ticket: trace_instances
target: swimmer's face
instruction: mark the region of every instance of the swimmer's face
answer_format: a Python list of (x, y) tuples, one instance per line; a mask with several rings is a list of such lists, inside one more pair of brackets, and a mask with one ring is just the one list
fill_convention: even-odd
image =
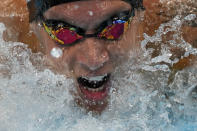
[[(45, 21), (43, 26), (43, 21), (39, 22), (42, 26), (37, 26), (40, 24), (33, 22), (32, 24), (44, 50), (50, 64), (56, 72), (63, 74), (67, 76), (72, 76), (76, 82), (77, 91), (76, 98), (78, 95), (78, 103), (89, 108), (89, 110), (93, 110), (102, 111), (106, 106), (108, 97), (108, 93), (111, 87), (110, 79), (116, 67), (120, 66), (122, 62), (124, 62), (128, 56), (129, 51), (133, 52), (139, 49), (139, 43), (137, 39), (139, 35), (139, 11), (135, 11), (134, 11), (129, 3), (119, 0), (112, 1), (112, 0), (93, 0), (89, 1), (80, 1), (58, 5), (51, 8), (44, 13)], [(51, 38), (49, 29), (53, 29), (56, 28), (57, 33), (60, 36), (54, 35)], [(93, 34), (98, 34), (93, 37), (81, 37), (84, 35)], [(103, 33), (105, 29), (114, 37), (107, 36), (107, 34)], [(114, 28), (115, 36), (111, 30), (110, 32), (111, 25), (114, 21), (113, 30)], [(77, 32), (75, 27), (82, 29), (85, 32)], [(66, 27), (65, 23), (75, 26), (71, 29), (70, 27)], [(135, 12), (135, 16), (129, 13)], [(127, 30), (126, 25), (130, 25)], [(51, 27), (51, 25), (55, 25), (56, 27)], [(57, 38), (62, 40), (58, 42)], [(57, 25), (54, 20), (58, 22)], [(60, 25), (59, 28), (57, 26)]]

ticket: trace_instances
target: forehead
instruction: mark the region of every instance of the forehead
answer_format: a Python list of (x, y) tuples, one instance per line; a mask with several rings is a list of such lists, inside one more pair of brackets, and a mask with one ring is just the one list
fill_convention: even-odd
[[(108, 17), (120, 12), (127, 11), (131, 9), (131, 8), (130, 4), (124, 1), (120, 0), (77, 0), (78, 1), (63, 3), (65, 4), (60, 4), (52, 7), (45, 12), (44, 15), (47, 19), (60, 19), (77, 25), (81, 25), (83, 22), (85, 25), (90, 24), (97, 24), (108, 18)], [(93, 21), (95, 22), (97, 23), (93, 23)]]
[(71, 15), (77, 16), (81, 14), (87, 13), (87, 11), (88, 11), (90, 15), (94, 12), (95, 13), (99, 12), (99, 15), (103, 15), (109, 12), (117, 12), (129, 10), (131, 7), (129, 3), (125, 2), (122, 0), (73, 0), (69, 0), (65, 3), (63, 3), (52, 7), (47, 10), (44, 14), (44, 15), (48, 17), (52, 16), (56, 16), (57, 17), (60, 15), (73, 16)]
[[(81, 1), (122, 1), (120, 0), (27, 0), (28, 2), (27, 4), (29, 12), (29, 16), (30, 22), (34, 22), (32, 21), (36, 20), (43, 19), (41, 18), (44, 13), (53, 7), (59, 5), (67, 3), (69, 3)], [(142, 4), (143, 0), (121, 0), (126, 2), (133, 6), (133, 8), (142, 8), (143, 10), (143, 6)]]
[[(132, 2), (130, 1), (135, 1), (135, 0), (34, 0), (37, 1), (37, 4), (42, 4), (40, 5), (44, 4), (45, 8), (48, 9), (53, 6), (60, 5), (58, 4), (68, 3), (82, 1), (98, 1), (96, 2), (101, 1), (124, 1), (130, 3)], [(136, 2), (137, 4), (137, 0), (136, 1), (135, 4)]]

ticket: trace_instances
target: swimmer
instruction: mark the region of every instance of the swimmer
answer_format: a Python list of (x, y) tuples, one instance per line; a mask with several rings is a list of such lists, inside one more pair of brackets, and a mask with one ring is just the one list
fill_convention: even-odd
[(77, 94), (75, 94), (76, 100), (79, 105), (86, 108), (89, 111), (95, 111), (100, 112), (106, 108), (109, 95), (109, 91), (111, 87), (110, 79), (116, 67), (126, 60), (129, 51), (136, 51), (140, 46), (138, 38), (140, 24), (139, 19), (140, 15), (143, 11), (143, 0), (86, 0), (82, 1), (78, 0), (28, 0), (27, 4), (29, 11), (29, 18), (32, 29), (38, 38), (49, 63), (55, 72), (62, 74), (67, 76), (71, 74), (73, 78), (76, 82)]
[[(6, 30), (15, 29), (20, 31), (12, 31), (14, 35), (16, 34), (20, 34), (18, 39), (20, 42), (27, 43), (31, 49), (36, 48), (42, 47), (43, 52), (45, 53), (48, 58), (48, 63), (53, 67), (54, 71), (63, 74), (67, 76), (72, 73), (73, 79), (76, 80), (76, 86), (79, 92), (75, 96), (80, 96), (81, 101), (78, 100), (80, 105), (92, 108), (104, 109), (107, 104), (107, 97), (100, 101), (105, 101), (106, 104), (98, 105), (98, 107), (94, 106), (90, 106), (86, 103), (84, 103), (86, 96), (82, 93), (78, 87), (78, 80), (79, 76), (83, 76), (88, 78), (88, 76), (102, 76), (100, 78), (107, 73), (113, 75), (114, 68), (120, 65), (118, 59), (124, 61), (125, 61), (122, 56), (126, 56), (128, 50), (132, 51), (140, 47), (138, 43), (133, 41), (137, 41), (139, 24), (138, 18), (140, 17), (141, 10), (140, 10), (142, 2), (130, 4), (128, 5), (138, 5), (135, 8), (135, 15), (130, 23), (130, 26), (126, 32), (122, 35), (120, 40), (113, 41), (100, 39), (101, 40), (90, 38), (84, 39), (75, 43), (71, 46), (61, 46), (57, 41), (50, 38), (48, 33), (45, 29), (40, 16), (44, 16), (52, 19), (56, 19), (60, 20), (62, 18), (65, 22), (75, 26), (80, 27), (87, 25), (90, 25), (86, 28), (91, 32), (90, 24), (86, 21), (96, 21), (98, 26), (103, 21), (107, 19), (106, 13), (101, 12), (101, 9), (97, 10), (93, 9), (89, 7), (83, 10), (80, 4), (88, 1), (79, 1), (62, 3), (52, 7), (45, 7), (48, 8), (44, 11), (37, 11), (44, 6), (41, 5), (50, 5), (50, 1), (47, 2), (47, 4), (42, 4), (43, 0), (39, 0), (41, 1), (40, 5), (38, 1), (32, 1), (28, 0), (28, 5), (30, 13), (30, 23), (32, 28), (40, 41), (40, 45), (37, 45), (34, 38), (29, 38), (28, 28), (27, 24), (21, 24), (21, 19), (14, 20), (16, 18), (8, 17), (9, 21), (3, 17), (2, 19), (8, 28)], [(154, 14), (160, 14), (161, 10), (163, 11), (160, 5), (156, 6), (157, 0), (144, 0), (144, 6), (146, 7), (145, 20), (144, 22), (146, 23), (144, 27), (146, 34), (153, 35), (160, 24), (167, 20), (162, 18), (165, 18)], [(89, 65), (95, 63), (95, 59), (99, 50), (96, 50), (93, 48), (92, 53), (88, 50), (91, 45), (96, 45), (92, 47), (94, 47), (101, 48), (103, 52), (107, 49), (109, 56), (109, 62), (105, 62), (104, 66), (99, 66), (84, 68), (89, 66), (77, 67), (83, 62), (89, 62)], [(3, 10), (0, 11), (1, 12), (6, 9), (6, 14), (14, 10), (13, 12), (17, 12), (12, 7), (4, 4), (15, 3), (18, 14), (23, 14), (24, 17), (27, 15), (24, 4), (26, 1), (22, 0), (18, 2), (14, 0), (9, 0), (2, 4), (1, 5)], [(195, 39), (196, 29), (185, 26), (187, 27), (183, 27), (184, 38), (186, 38), (194, 43), (194, 48), (196, 44)], [(98, 0), (97, 1), (97, 6), (101, 8), (106, 12), (110, 10), (115, 10), (108, 6), (116, 1), (104, 2), (100, 6)], [(185, 58), (184, 61), (181, 61), (172, 68), (181, 69), (187, 66), (189, 62), (185, 62)], [(66, 11), (62, 13), (59, 8), (66, 4), (68, 5)], [(162, 14), (170, 14), (170, 11), (165, 10)], [(89, 40), (94, 40), (99, 44), (95, 44)], [(162, 2), (163, 6), (168, 6), (169, 5)], [(34, 16), (36, 12), (41, 14), (40, 15)], [(10, 24), (14, 28), (11, 28), (6, 24)], [(192, 33), (187, 33), (189, 29), (190, 32), (192, 28)], [(55, 10), (56, 14), (51, 11), (52, 9)], [(57, 14), (57, 19), (53, 17)], [(92, 1), (93, 4), (94, 0), (89, 0), (88, 2)], [(37, 3), (37, 7), (33, 5)], [(27, 18), (24, 18), (22, 20), (27, 20)], [(128, 4), (129, 3), (124, 1), (124, 3)], [(81, 10), (86, 12), (81, 13)], [(89, 48), (86, 47), (89, 43)], [(111, 76), (108, 82), (110, 83)], [(72, 2), (74, 5), (70, 6)], [(20, 9), (23, 7), (24, 11)], [(100, 47), (101, 45), (107, 47)], [(117, 62), (115, 59), (117, 55)], [(50, 14), (50, 17), (46, 16)], [(84, 19), (83, 15), (86, 15)], [(12, 34), (7, 36), (13, 36)], [(77, 50), (78, 47), (81, 50)], [(188, 58), (187, 61), (191, 61)], [(90, 101), (88, 98), (90, 104), (92, 99)], [(101, 17), (103, 14), (103, 18)], [(12, 19), (15, 21), (11, 21)], [(127, 42), (123, 42), (127, 40)], [(179, 50), (176, 52), (180, 52)], [(57, 7), (54, 9), (52, 8)], [(80, 10), (77, 12), (75, 11)], [(33, 18), (36, 17), (37, 19)], [(90, 23), (94, 24), (93, 22)], [(82, 53), (87, 52), (84, 54)]]
[[(43, 53), (45, 53), (48, 58), (48, 63), (52, 66), (55, 72), (63, 74), (67, 76), (71, 73), (76, 83), (76, 90), (77, 88), (79, 93), (75, 94), (76, 98), (80, 96), (77, 101), (79, 105), (89, 108), (89, 110), (102, 110), (107, 106), (108, 93), (106, 93), (106, 97), (104, 97), (99, 100), (93, 97), (96, 93), (98, 98), (100, 92), (94, 93), (94, 94), (84, 89), (86, 94), (80, 90), (81, 85), (78, 78), (86, 78), (84, 80), (90, 80), (91, 81), (100, 80), (106, 76), (110, 76), (108, 81), (109, 85), (108, 88), (110, 88), (110, 80), (114, 70), (118, 66), (120, 62), (124, 62), (128, 51), (133, 51), (133, 52), (139, 48), (138, 37), (140, 25), (138, 18), (143, 11), (141, 10), (142, 6), (142, 1), (134, 0), (118, 1), (108, 0), (96, 0), (80, 1), (64, 0), (59, 3), (57, 1), (54, 3), (49, 0), (27, 0), (30, 16), (30, 23), (32, 28), (40, 41), (40, 45), (35, 44), (34, 38), (29, 38), (26, 31), (28, 27), (16, 20), (11, 23), (10, 20), (15, 18), (9, 17), (9, 22), (3, 17), (2, 19), (5, 24), (15, 25), (14, 29), (18, 29), (20, 36), (24, 36), (18, 41), (28, 44), (31, 49), (39, 47), (42, 47)], [(118, 15), (123, 14), (134, 7), (135, 11), (135, 15), (130, 22), (128, 30), (123, 32), (118, 40), (108, 40), (108, 37), (103, 36), (106, 39), (97, 39), (100, 37), (91, 37), (87, 38), (81, 37), (83, 33), (78, 33), (82, 31), (77, 31), (78, 36), (70, 37), (70, 40), (78, 39), (76, 42), (66, 45), (61, 45), (62, 41), (58, 41), (58, 37), (49, 31), (52, 27), (49, 27), (50, 23), (44, 21), (50, 19), (57, 20), (60, 24), (60, 28), (63, 23), (68, 23), (68, 25), (72, 25), (78, 29), (82, 29), (86, 31), (85, 34), (94, 34), (104, 21), (110, 21), (111, 16)], [(144, 28), (146, 34), (153, 35), (160, 24), (167, 21), (165, 13), (169, 15), (174, 12), (167, 11), (167, 8), (161, 8), (160, 2), (157, 8), (158, 0), (144, 0), (144, 6), (146, 7), (145, 20), (144, 19), (145, 24)], [(1, 3), (2, 8), (6, 6), (6, 14), (13, 10), (12, 6), (5, 5), (5, 3), (9, 4), (11, 1), (17, 5), (18, 14), (27, 14), (25, 9), (21, 10), (24, 5), (24, 0), (17, 2), (14, 0), (9, 0), (2, 4)], [(191, 42), (195, 48), (196, 29), (185, 26), (183, 28), (184, 38)], [(184, 64), (191, 59), (187, 59), (185, 63), (185, 59), (174, 66), (173, 69), (180, 69), (184, 68), (189, 64)], [(168, 4), (162, 3), (162, 6), (170, 7)], [(65, 30), (63, 30), (62, 36), (66, 36)], [(101, 57), (101, 56), (108, 56), (107, 60)], [(103, 30), (109, 28), (107, 26), (103, 26)], [(193, 33), (187, 33), (189, 29)], [(87, 7), (86, 3), (92, 6)], [(116, 22), (120, 24), (121, 20)], [(70, 30), (73, 32), (74, 27)], [(165, 17), (161, 17), (162, 13)], [(104, 31), (101, 36), (106, 33)], [(53, 37), (49, 37), (51, 33)], [(117, 12), (114, 15), (112, 12)], [(57, 27), (57, 22), (54, 26)], [(27, 35), (28, 38), (23, 38)], [(27, 20), (25, 17), (23, 20)], [(44, 22), (47, 26), (44, 26)], [(97, 64), (99, 66), (93, 66)]]

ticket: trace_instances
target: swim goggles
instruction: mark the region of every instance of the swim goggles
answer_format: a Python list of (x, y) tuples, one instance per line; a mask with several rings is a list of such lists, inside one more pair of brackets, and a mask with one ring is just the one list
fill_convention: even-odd
[(93, 37), (97, 37), (99, 39), (112, 40), (116, 40), (120, 39), (123, 34), (128, 30), (130, 23), (135, 14), (134, 15), (134, 10), (130, 11), (123, 12), (118, 15), (116, 15), (105, 21), (96, 28), (96, 33), (94, 34), (85, 34), (86, 31), (83, 29), (82, 28), (71, 25), (63, 21), (57, 20), (45, 20), (43, 19), (42, 23), (44, 27), (45, 30), (54, 41), (61, 45), (65, 45), (69, 46), (82, 40), (85, 38)]

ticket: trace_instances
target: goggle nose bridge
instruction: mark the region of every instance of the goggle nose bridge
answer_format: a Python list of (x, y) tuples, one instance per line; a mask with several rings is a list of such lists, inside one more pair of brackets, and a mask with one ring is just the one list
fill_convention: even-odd
[(85, 33), (84, 38), (88, 38), (97, 37), (97, 33), (93, 34), (86, 34)]

